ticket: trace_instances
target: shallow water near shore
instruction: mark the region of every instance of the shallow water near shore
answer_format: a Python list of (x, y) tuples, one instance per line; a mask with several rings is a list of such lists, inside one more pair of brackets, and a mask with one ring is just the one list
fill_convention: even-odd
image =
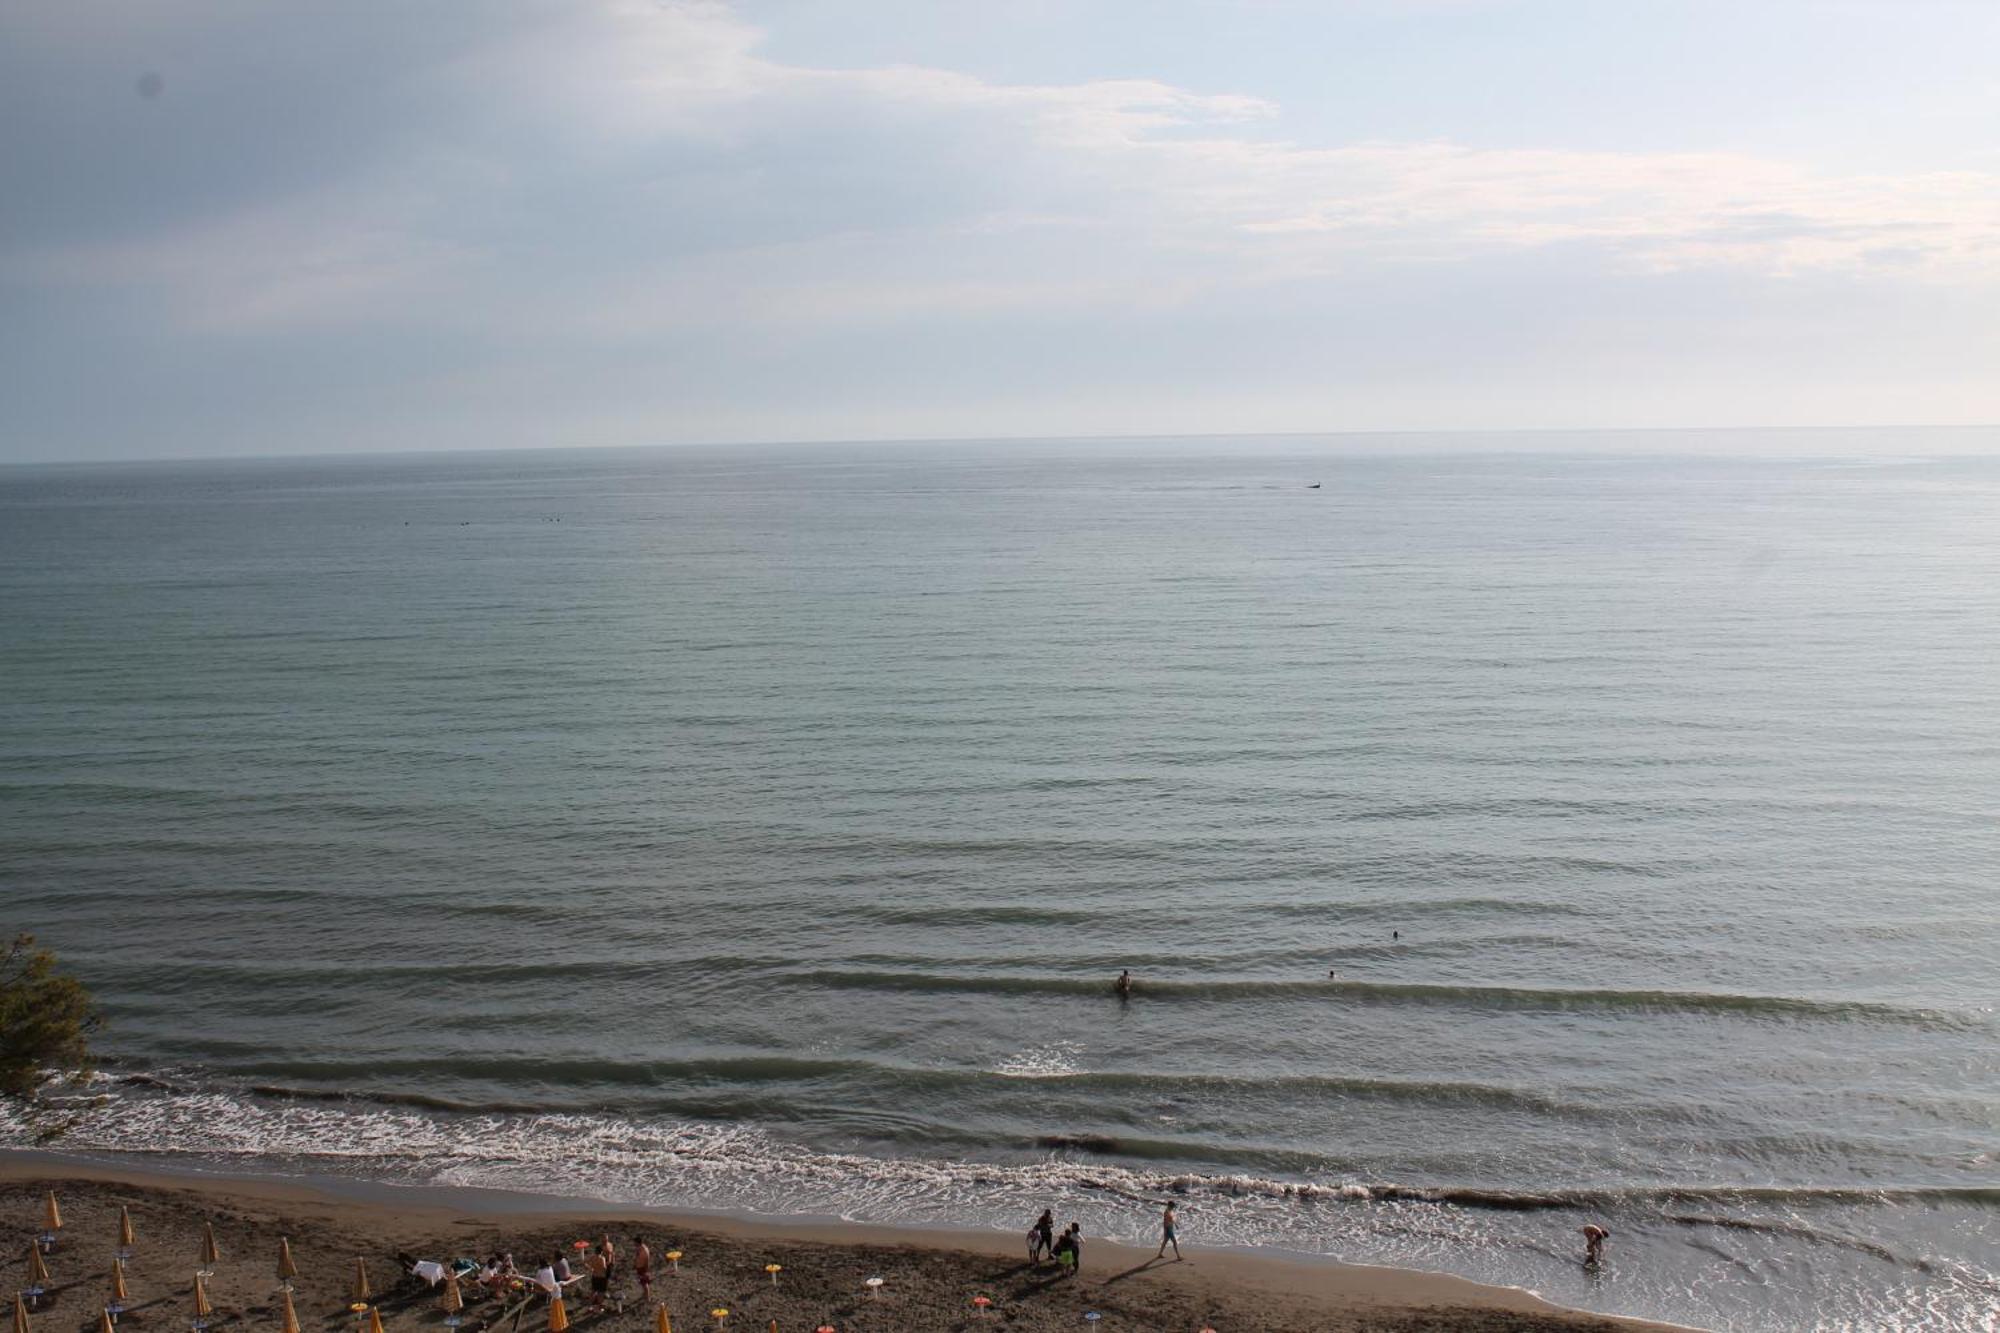
[[(1352, 457), (1305, 439), (589, 452), (0, 471), (0, 925), (37, 930), (105, 999), (104, 1072), (40, 1117), (0, 1114), (0, 1141), (676, 1206), (1019, 1229), (1048, 1202), (1095, 1234), (1141, 1241), (1174, 1196), (1189, 1238), (1452, 1271), (1583, 1307), (1736, 1330), (1992, 1328), (2000, 1305), (2000, 916), (1989, 881), (2000, 856), (2000, 462), (1558, 456)], [(1583, 1271), (1578, 1226), (1611, 1228), (1610, 1263)], [(1882, 433), (1875, 455), (1922, 455), (1924, 435)], [(1129, 1004), (1105, 984), (1123, 966), (1140, 978)]]

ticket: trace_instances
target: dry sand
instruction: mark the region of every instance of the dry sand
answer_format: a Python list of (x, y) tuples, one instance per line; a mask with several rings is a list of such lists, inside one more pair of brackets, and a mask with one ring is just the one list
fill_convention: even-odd
[[(1083, 1274), (1073, 1278), (1027, 1266), (1018, 1238), (981, 1233), (762, 1222), (618, 1208), (522, 1207), (511, 1196), (382, 1189), (362, 1200), (309, 1185), (231, 1178), (166, 1176), (72, 1164), (23, 1153), (0, 1157), (0, 1216), (11, 1274), (22, 1285), (28, 1246), (40, 1228), (45, 1190), (56, 1190), (66, 1225), (50, 1265), (52, 1295), (32, 1317), (35, 1333), (93, 1331), (107, 1295), (120, 1204), (130, 1207), (138, 1248), (127, 1268), (131, 1307), (119, 1324), (130, 1333), (179, 1333), (189, 1329), (202, 1223), (212, 1222), (222, 1256), (208, 1285), (219, 1333), (279, 1328), (278, 1237), (288, 1235), (299, 1270), (294, 1302), (305, 1333), (357, 1333), (348, 1290), (357, 1257), (365, 1259), (386, 1333), (445, 1333), (437, 1293), (401, 1273), (397, 1253), (441, 1261), (510, 1251), (524, 1271), (539, 1256), (609, 1232), (621, 1253), (614, 1308), (589, 1314), (584, 1298), (565, 1301), (575, 1327), (589, 1333), (653, 1333), (655, 1310), (639, 1301), (629, 1265), (632, 1235), (645, 1235), (656, 1252), (683, 1250), (677, 1276), (661, 1258), (653, 1291), (679, 1333), (715, 1329), (709, 1310), (727, 1307), (730, 1331), (808, 1333), (826, 1324), (844, 1333), (1078, 1329), (1233, 1333), (1365, 1330), (1494, 1333), (1662, 1330), (1669, 1326), (1564, 1312), (1524, 1292), (1434, 1275), (1189, 1248), (1185, 1262), (1150, 1262), (1152, 1254), (1086, 1239)], [(463, 1329), (540, 1333), (549, 1317), (543, 1300), (492, 1301), (468, 1285)], [(886, 1279), (876, 1298), (862, 1284), (871, 1274)], [(775, 1288), (763, 1268), (772, 1262), (784, 1265)], [(971, 1304), (981, 1294), (994, 1302), (983, 1317)]]

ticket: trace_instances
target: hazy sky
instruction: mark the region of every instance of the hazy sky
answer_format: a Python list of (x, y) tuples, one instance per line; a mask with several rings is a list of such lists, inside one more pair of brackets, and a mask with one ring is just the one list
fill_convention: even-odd
[(2000, 421), (2000, 5), (1991, 0), (1490, 0), (888, 0), (529, 0), (0, 0), (0, 460), (686, 441), (1268, 431)]

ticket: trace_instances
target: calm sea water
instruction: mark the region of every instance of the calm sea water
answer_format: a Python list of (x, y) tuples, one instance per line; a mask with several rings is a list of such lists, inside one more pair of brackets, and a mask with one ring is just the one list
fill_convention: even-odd
[[(1021, 1228), (1046, 1201), (1099, 1236), (1148, 1236), (1156, 1197), (1181, 1197), (1186, 1237), (1452, 1270), (1592, 1307), (1745, 1330), (1995, 1328), (2000, 1311), (2000, 461), (1922, 459), (1924, 436), (1882, 435), (1873, 461), (1731, 460), (1541, 455), (1453, 457), (1443, 439), (1368, 458), (1305, 440), (589, 452), (0, 470), (0, 926), (38, 931), (103, 997), (105, 1075), (54, 1114), (0, 1116), (0, 1140), (659, 1203)], [(1586, 1274), (1575, 1229), (1593, 1219), (1613, 1230), (1608, 1265)], [(1124, 966), (1140, 979), (1128, 1004), (1105, 985)]]

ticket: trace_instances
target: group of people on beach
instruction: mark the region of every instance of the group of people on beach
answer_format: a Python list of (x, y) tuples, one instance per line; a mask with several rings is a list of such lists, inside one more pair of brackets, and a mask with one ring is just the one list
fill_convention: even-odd
[[(1055, 1234), (1053, 1211), (1045, 1209), (1027, 1233), (1028, 1256), (1032, 1265), (1052, 1261), (1061, 1265), (1067, 1276), (1075, 1276), (1081, 1269), (1081, 1227), (1079, 1222), (1071, 1221), (1059, 1237)], [(1162, 1216), (1162, 1241), (1156, 1258), (1163, 1258), (1170, 1245), (1178, 1262), (1181, 1258), (1177, 1240), (1177, 1217), (1175, 1205), (1167, 1201)]]
[[(566, 1256), (558, 1252), (547, 1255), (533, 1273), (523, 1273), (517, 1268), (512, 1253), (491, 1255), (481, 1269), (477, 1281), (497, 1297), (504, 1297), (516, 1283), (525, 1282), (552, 1297), (563, 1293), (572, 1283), (587, 1277), (590, 1291), (589, 1305), (592, 1310), (604, 1309), (618, 1267), (618, 1251), (608, 1232), (582, 1256), (582, 1272), (577, 1271)], [(633, 1236), (631, 1265), (642, 1303), (651, 1303), (653, 1254), (643, 1237)]]

